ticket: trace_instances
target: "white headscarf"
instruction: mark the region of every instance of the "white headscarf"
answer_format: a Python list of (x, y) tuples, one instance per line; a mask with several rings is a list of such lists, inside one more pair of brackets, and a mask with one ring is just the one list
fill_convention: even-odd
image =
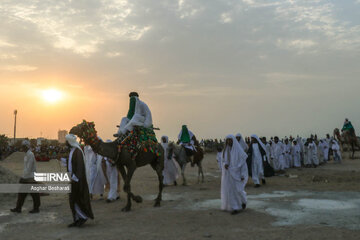
[(242, 148), (244, 150), (248, 148), (248, 146), (245, 142), (241, 134), (239, 133), (235, 135), (237, 136), (235, 137), (240, 137), (240, 141), (236, 141), (238, 140), (235, 138), (236, 142), (238, 142)]
[(251, 137), (256, 139), (257, 140), (259, 145), (261, 146), (265, 153), (266, 151), (266, 147), (265, 146), (256, 134), (252, 134)]
[[(235, 136), (230, 134), (226, 136), (225, 141), (228, 139), (232, 139), (233, 140), (233, 144), (229, 152), (229, 146), (225, 145), (225, 147), (223, 151), (223, 161), (229, 163), (229, 166), (233, 168), (238, 168), (242, 166), (244, 164), (246, 164), (247, 155), (235, 137)], [(229, 155), (230, 153), (230, 157)]]
[(165, 144), (166, 142), (166, 145), (169, 141), (168, 136), (165, 136), (165, 135), (161, 137), (161, 143), (163, 143), (162, 139), (165, 138), (166, 140)]
[(77, 138), (76, 136), (72, 134), (67, 134), (65, 138), (66, 140), (72, 147), (77, 148), (80, 150), (83, 156), (84, 163), (85, 165), (85, 156), (83, 151), (80, 146), (81, 145), (77, 142)]
[[(169, 140), (168, 141), (168, 136), (162, 136), (161, 138), (161, 145), (165, 151), (166, 151), (166, 150), (168, 146)], [(162, 140), (164, 137), (166, 140), (165, 144)]]

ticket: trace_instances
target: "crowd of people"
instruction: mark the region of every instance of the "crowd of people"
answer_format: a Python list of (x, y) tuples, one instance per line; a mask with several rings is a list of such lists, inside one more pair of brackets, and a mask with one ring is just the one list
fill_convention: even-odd
[(256, 188), (260, 187), (260, 182), (266, 184), (265, 177), (284, 174), (286, 169), (303, 167), (308, 168), (313, 167), (315, 168), (322, 164), (326, 164), (332, 155), (335, 163), (341, 163), (342, 159), (339, 143), (328, 134), (325, 139), (318, 139), (316, 135), (312, 135), (306, 139), (299, 137), (295, 138), (291, 137), (280, 140), (277, 136), (271, 137), (269, 141), (264, 137), (260, 138), (255, 134), (244, 139), (240, 133), (235, 135), (228, 135), (225, 139), (224, 145), (219, 143), (217, 146), (217, 159), (219, 167), (222, 173), (221, 189), (222, 209), (230, 211), (233, 215), (239, 213), (241, 209), (245, 209), (247, 204), (245, 188), (250, 175)]
[[(226, 136), (224, 140), (203, 140), (199, 143), (194, 134), (187, 126), (183, 125), (179, 134), (177, 143), (182, 146), (189, 162), (194, 163), (193, 156), (204, 148), (217, 151), (217, 161), (222, 174), (221, 181), (221, 209), (237, 214), (246, 208), (247, 200), (245, 189), (250, 176), (256, 188), (267, 183), (265, 177), (270, 177), (276, 174), (284, 174), (287, 168), (316, 167), (329, 161), (332, 155), (335, 162), (341, 163), (341, 155), (339, 143), (328, 134), (325, 139), (318, 139), (315, 134), (306, 139), (299, 137), (294, 138), (290, 136), (280, 140), (278, 136), (272, 137), (268, 140), (264, 137), (260, 138), (254, 134), (245, 138), (240, 134)], [(107, 199), (108, 204), (119, 199), (119, 172), (115, 165), (114, 159), (104, 157), (94, 151), (89, 145), (82, 148), (77, 140), (76, 136), (69, 133), (66, 137), (67, 149), (54, 148), (44, 149), (51, 155), (67, 152), (67, 157), (61, 159), (71, 177), (71, 192), (69, 196), (70, 206), (74, 221), (68, 227), (81, 227), (89, 218), (93, 220), (94, 216), (91, 208), (90, 199), (95, 195), (103, 195), (106, 184), (110, 184)], [(149, 143), (148, 133), (154, 137), (151, 113), (149, 108), (144, 102), (140, 101), (138, 93), (132, 92), (130, 96), (130, 107), (127, 116), (122, 119), (115, 137), (122, 139), (122, 144), (132, 134), (135, 127), (143, 127), (142, 134), (139, 138)], [(174, 158), (168, 151), (169, 139), (164, 135), (161, 139), (161, 145), (164, 151), (164, 157), (163, 184), (175, 183), (178, 175)], [(24, 141), (22, 150), (26, 153), (25, 160), (23, 182), (33, 182), (35, 169), (35, 158), (28, 141)], [(20, 212), (26, 195), (19, 194), (17, 205), (11, 211)], [(40, 202), (37, 195), (32, 195), (34, 202), (33, 214), (39, 212)], [(34, 152), (44, 151), (40, 148)], [(136, 146), (142, 144), (137, 141)], [(348, 122), (346, 127), (350, 127)]]

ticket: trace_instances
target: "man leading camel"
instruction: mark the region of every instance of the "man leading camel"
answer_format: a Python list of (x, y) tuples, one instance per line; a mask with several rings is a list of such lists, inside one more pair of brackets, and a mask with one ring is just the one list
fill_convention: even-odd
[(70, 149), (70, 153), (67, 162), (67, 169), (71, 176), (71, 192), (69, 195), (69, 200), (70, 206), (72, 213), (74, 222), (67, 227), (81, 227), (87, 220), (89, 218), (94, 219), (90, 203), (89, 191), (87, 182), (85, 165), (84, 158), (84, 154), (79, 144), (76, 139), (76, 135), (68, 134), (66, 137), (66, 143)]

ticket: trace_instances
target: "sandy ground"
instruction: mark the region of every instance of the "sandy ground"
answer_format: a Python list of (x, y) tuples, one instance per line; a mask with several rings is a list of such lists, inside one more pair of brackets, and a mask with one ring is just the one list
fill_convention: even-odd
[[(250, 179), (246, 189), (249, 199), (246, 211), (234, 216), (220, 210), (220, 176), (214, 154), (207, 154), (204, 160), (205, 183), (197, 184), (197, 168), (188, 167), (186, 173), (189, 186), (171, 186), (164, 189), (163, 201), (161, 208), (153, 208), (153, 201), (158, 189), (156, 173), (148, 166), (137, 169), (132, 182), (133, 192), (142, 196), (145, 200), (139, 204), (133, 203), (133, 211), (126, 213), (120, 211), (125, 204), (125, 194), (121, 191), (121, 200), (109, 204), (98, 196), (91, 202), (95, 217), (95, 221), (90, 221), (81, 229), (68, 229), (66, 225), (72, 222), (67, 195), (63, 194), (55, 194), (41, 198), (41, 214), (33, 215), (28, 213), (32, 206), (32, 199), (28, 197), (21, 214), (10, 213), (9, 209), (15, 207), (16, 195), (0, 195), (0, 239), (143, 239), (266, 239), (360, 239), (360, 160), (344, 160), (342, 165), (332, 163), (313, 169), (290, 169), (286, 175), (268, 178), (265, 186), (255, 189)], [(21, 176), (23, 165), (23, 154), (17, 153), (0, 163), (1, 166), (12, 171)], [(50, 172), (63, 170), (55, 159), (46, 163), (37, 163), (38, 171)]]

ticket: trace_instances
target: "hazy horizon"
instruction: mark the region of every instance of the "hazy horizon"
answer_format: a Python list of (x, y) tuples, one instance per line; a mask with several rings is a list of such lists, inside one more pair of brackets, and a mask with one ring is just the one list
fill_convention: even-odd
[[(68, 130), (83, 120), (94, 121), (100, 137), (107, 140), (117, 131), (116, 126), (127, 113), (129, 91), (137, 91), (152, 111), (154, 126), (162, 129), (156, 132), (158, 138), (167, 134), (173, 141), (183, 124), (187, 124), (198, 138), (222, 138), (230, 133), (235, 134), (239, 132), (247, 136), (254, 133), (260, 136), (309, 136), (312, 132), (321, 137), (337, 128), (341, 128), (345, 118), (350, 118), (356, 130), (360, 125), (359, 97), (360, 23), (360, 0), (338, 1), (255, 0), (179, 1), (163, 0), (157, 1), (135, 0), (39, 1), (5, 0), (0, 2), (0, 133), (13, 137), (14, 110), (18, 109), (17, 137), (39, 137), (56, 138), (58, 129)], [(58, 101), (52, 103), (43, 98), (43, 90), (55, 89), (63, 94)]]

